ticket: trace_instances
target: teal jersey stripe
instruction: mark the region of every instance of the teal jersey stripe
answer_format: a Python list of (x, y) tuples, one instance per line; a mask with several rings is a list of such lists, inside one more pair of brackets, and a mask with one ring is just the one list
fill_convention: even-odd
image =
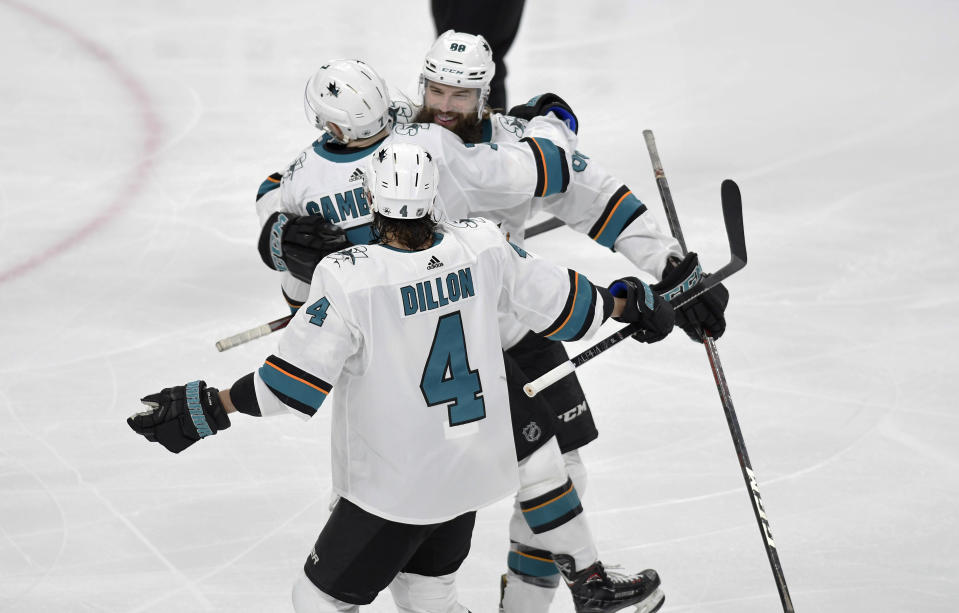
[(547, 139), (537, 138), (531, 139), (537, 144), (542, 152), (546, 183), (545, 188), (545, 192), (536, 196), (548, 196), (565, 191), (564, 172), (565, 160), (562, 150), (551, 141)]
[(581, 504), (575, 488), (570, 487), (568, 491), (543, 506), (527, 511), (523, 512), (524, 517), (531, 529), (535, 532), (537, 527), (548, 524), (557, 520), (575, 511)]
[[(578, 273), (573, 273), (578, 282), (575, 288), (574, 300), (571, 306), (571, 313), (562, 326), (553, 332), (547, 335), (550, 340), (559, 341), (571, 340), (578, 336), (586, 325), (587, 318), (592, 316), (593, 296), (593, 286), (586, 277)], [(570, 287), (573, 293), (574, 288)]]
[(277, 177), (271, 176), (262, 182), (257, 192), (256, 200), (258, 201), (263, 196), (273, 190), (280, 186), (280, 181)]
[(328, 390), (323, 391), (291, 376), (270, 363), (264, 363), (257, 372), (268, 387), (279, 395), (311, 408), (315, 412), (327, 397)]
[(509, 569), (518, 574), (533, 577), (548, 577), (559, 574), (558, 569), (552, 560), (547, 560), (530, 557), (514, 551), (509, 551), (507, 560)]
[(481, 133), (480, 142), (485, 143), (490, 143), (492, 139), (493, 131), (490, 119), (488, 117), (481, 120)]
[(350, 243), (354, 245), (366, 245), (371, 244), (373, 240), (372, 225), (370, 222), (356, 227), (345, 229), (346, 236)]
[(593, 239), (598, 243), (608, 248), (612, 248), (615, 241), (626, 227), (635, 219), (646, 210), (646, 206), (629, 191), (613, 209), (605, 221), (603, 227)]

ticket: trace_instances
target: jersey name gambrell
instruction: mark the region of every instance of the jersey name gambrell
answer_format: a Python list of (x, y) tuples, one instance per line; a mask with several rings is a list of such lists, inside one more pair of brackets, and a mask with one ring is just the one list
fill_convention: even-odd
[(418, 313), (443, 307), (451, 303), (474, 296), (475, 292), (470, 268), (466, 267), (435, 279), (419, 282), (414, 285), (407, 285), (400, 288), (401, 299), (405, 317)]
[(356, 188), (349, 191), (321, 197), (318, 203), (314, 201), (308, 202), (306, 206), (307, 212), (312, 215), (321, 215), (328, 221), (334, 224), (369, 216), (371, 213), (362, 188)]

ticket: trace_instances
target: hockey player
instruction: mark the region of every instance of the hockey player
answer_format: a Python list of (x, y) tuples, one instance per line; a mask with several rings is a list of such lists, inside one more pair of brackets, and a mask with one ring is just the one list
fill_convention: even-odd
[[(396, 143), (378, 147), (364, 176), (365, 196), (373, 214), (374, 244), (351, 247), (326, 257), (315, 270), (307, 307), (298, 311), (283, 334), (276, 354), (268, 357), (260, 368), (221, 391), (198, 380), (144, 397), (148, 409), (127, 419), (132, 430), (176, 453), (230, 426), (232, 412), (263, 416), (288, 413), (309, 419), (326, 402), (331, 413), (333, 488), (340, 497), (293, 587), (293, 603), (297, 613), (356, 612), (389, 584), (398, 609), (405, 613), (447, 613), (467, 611), (457, 600), (454, 575), (467, 554), (476, 509), (511, 494), (518, 486), (501, 344), (489, 331), (497, 325), (498, 312), (508, 310), (532, 329), (560, 337), (590, 337), (609, 316), (662, 333), (672, 326), (672, 308), (635, 277), (617, 280), (607, 289), (594, 286), (583, 275), (536, 258), (506, 241), (494, 224), (480, 218), (438, 223), (433, 215), (439, 175), (434, 157), (415, 145)], [(655, 571), (645, 571), (632, 587), (644, 595), (659, 588)], [(569, 511), (573, 501), (566, 495), (559, 504), (543, 501), (544, 514)], [(584, 593), (601, 589), (584, 580)]]
[(431, 11), (437, 35), (451, 29), (481, 35), (492, 44), (495, 73), (490, 85), (489, 105), (493, 108), (506, 109), (506, 97), (505, 78), (507, 73), (505, 58), (518, 32), (525, 2), (524, 0), (488, 0), (484, 2), (464, 2), (460, 0), (431, 0)]
[[(445, 211), (457, 211), (517, 208), (527, 211), (531, 198), (539, 199), (565, 190), (570, 172), (564, 150), (549, 140), (529, 133), (554, 135), (566, 145), (575, 138), (556, 117), (538, 117), (532, 120), (527, 138), (495, 147), (467, 147), (450, 132), (431, 124), (399, 124), (390, 129), (379, 128), (389, 124), (387, 87), (370, 67), (357, 61), (335, 61), (322, 66), (306, 85), (305, 104), (310, 122), (327, 133), (299, 156), (284, 174), (271, 175), (258, 193), (258, 210), (263, 227), (259, 245), (264, 263), (284, 272), (283, 291), (294, 310), (302, 306), (314, 266), (322, 255), (345, 244), (368, 244), (371, 235), (368, 204), (350, 183), (358, 176), (356, 164), (386, 143), (410, 140), (424, 145), (434, 156), (443, 175), (438, 196)], [(574, 596), (581, 605), (612, 612), (646, 598), (644, 612), (662, 604), (661, 591), (650, 594), (636, 587), (648, 581), (644, 574), (612, 575), (604, 571), (577, 496), (562, 461), (550, 409), (538, 400), (529, 400), (521, 390), (529, 377), (507, 356), (511, 411), (522, 488), (519, 503), (524, 510), (519, 516), (545, 548), (569, 557), (569, 580), (575, 587)], [(510, 326), (506, 337), (530, 330), (514, 317), (501, 318), (501, 325)], [(663, 337), (665, 333), (646, 335), (647, 343)], [(552, 340), (577, 340), (554, 332)]]
[(515, 206), (565, 190), (570, 172), (568, 133), (556, 118), (539, 118), (531, 128), (529, 138), (496, 149), (467, 147), (450, 132), (428, 124), (393, 124), (390, 109), (391, 102), (386, 82), (368, 65), (357, 60), (333, 60), (324, 64), (308, 81), (303, 98), (308, 121), (324, 134), (299, 154), (283, 173), (274, 173), (263, 182), (257, 194), (257, 210), (262, 229), (259, 244), (260, 256), (269, 267), (284, 272), (282, 283), (284, 294), (292, 310), (300, 307), (308, 292), (313, 269), (322, 256), (351, 244), (369, 244), (371, 213), (360, 186), (364, 161), (383, 143), (413, 142), (433, 153), (443, 179), (438, 196), (444, 208), (465, 210), (490, 206)]
[[(522, 246), (524, 227), (529, 217), (539, 210), (547, 211), (607, 249), (620, 252), (644, 272), (661, 281), (653, 289), (663, 293), (702, 273), (695, 252), (683, 258), (677, 241), (663, 232), (628, 187), (578, 150), (573, 155), (570, 185), (564, 192), (518, 206), (476, 209), (449, 208), (450, 216), (483, 215), (498, 223), (512, 241)], [(567, 103), (554, 94), (545, 94), (511, 110), (509, 115), (492, 112), (486, 101), (495, 68), (490, 47), (482, 36), (449, 31), (441, 35), (426, 54), (420, 77), (421, 107), (414, 121), (434, 122), (456, 133), (467, 143), (501, 146), (522, 140), (528, 121), (549, 113), (564, 120), (573, 133), (578, 131), (577, 118)], [(538, 613), (547, 611), (561, 574), (549, 561), (551, 556), (539, 537), (531, 532), (518, 502), (510, 525), (511, 545), (501, 607), (508, 613)], [(586, 488), (586, 473), (577, 449), (599, 436), (583, 391), (574, 373), (544, 391), (543, 397), (557, 417), (557, 435), (569, 473), (581, 494)], [(531, 380), (569, 359), (563, 347), (523, 328), (515, 319), (500, 326), (508, 332), (503, 339), (508, 354)], [(677, 312), (677, 323), (697, 342), (696, 326), (704, 327), (717, 339), (725, 329), (724, 311), (728, 297), (725, 287), (717, 286), (715, 293), (707, 294)]]

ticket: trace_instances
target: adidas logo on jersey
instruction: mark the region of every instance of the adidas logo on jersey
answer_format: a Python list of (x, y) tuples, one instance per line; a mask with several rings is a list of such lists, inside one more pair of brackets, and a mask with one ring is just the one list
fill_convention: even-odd
[(443, 266), (443, 264), (435, 255), (431, 257), (428, 263), (427, 269), (432, 270), (437, 268)]
[(349, 179), (350, 182), (360, 181), (363, 180), (364, 174), (363, 170), (357, 167), (352, 174)]

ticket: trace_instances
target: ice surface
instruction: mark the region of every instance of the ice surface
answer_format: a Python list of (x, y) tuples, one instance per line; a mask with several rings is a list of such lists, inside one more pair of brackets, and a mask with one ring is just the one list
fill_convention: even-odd
[[(288, 588), (325, 519), (329, 485), (327, 421), (235, 419), (231, 430), (176, 457), (135, 437), (123, 421), (145, 393), (200, 377), (222, 387), (257, 365), (276, 346), (274, 336), (219, 355), (213, 341), (284, 314), (275, 276), (259, 262), (252, 200), (260, 180), (287, 162), (315, 136), (301, 114), (301, 85), (322, 59), (361, 56), (407, 90), (433, 35), (427, 3), (357, 2), (64, 2), (0, 0), (0, 340), (0, 612), (290, 611)], [(742, 188), (750, 265), (730, 281), (729, 332), (718, 344), (796, 609), (805, 612), (895, 611), (952, 612), (959, 608), (959, 451), (955, 391), (959, 306), (956, 194), (959, 190), (959, 4), (945, 1), (669, 2), (529, 2), (518, 39), (508, 57), (510, 98), (514, 103), (549, 89), (568, 99), (582, 122), (580, 150), (624, 179), (661, 220), (661, 210), (640, 131), (654, 129), (688, 242), (710, 269), (726, 261), (719, 205), (720, 180), (734, 177)], [(624, 343), (579, 371), (603, 435), (583, 452), (591, 474), (586, 503), (604, 559), (632, 569), (654, 566), (663, 575), (668, 611), (736, 613), (777, 611), (778, 599), (703, 350), (679, 334), (653, 347)], [(462, 602), (476, 612), (493, 611), (505, 560), (508, 501), (480, 513), (472, 553), (459, 575)], [(631, 270), (627, 261), (565, 228), (529, 240), (528, 248), (605, 281)], [(553, 610), (573, 611), (566, 593), (558, 594)], [(384, 594), (368, 610), (394, 611)]]

